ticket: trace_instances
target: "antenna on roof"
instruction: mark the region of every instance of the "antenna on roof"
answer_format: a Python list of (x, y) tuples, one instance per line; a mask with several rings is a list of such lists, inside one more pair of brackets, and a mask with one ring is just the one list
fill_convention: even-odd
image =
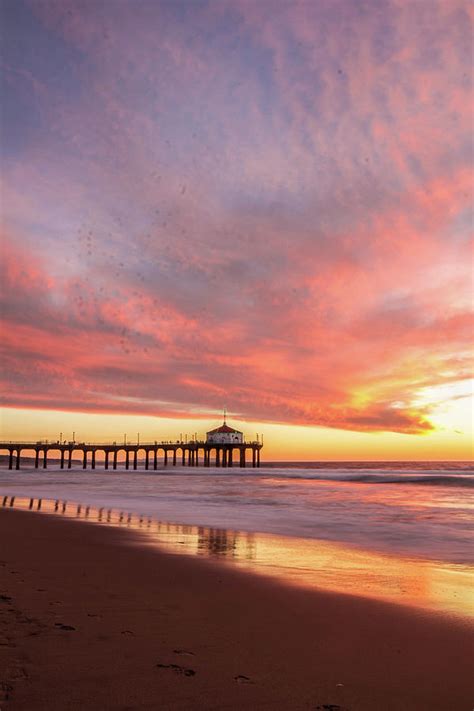
[(226, 407), (224, 407), (224, 412), (223, 410), (224, 416), (224, 426), (226, 423)]

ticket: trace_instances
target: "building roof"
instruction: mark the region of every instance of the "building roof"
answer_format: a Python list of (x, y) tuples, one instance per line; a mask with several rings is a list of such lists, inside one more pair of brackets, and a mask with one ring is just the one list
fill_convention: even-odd
[(207, 433), (207, 434), (228, 433), (234, 433), (241, 434), (243, 433), (230, 427), (225, 423), (223, 425), (219, 427), (208, 432)]

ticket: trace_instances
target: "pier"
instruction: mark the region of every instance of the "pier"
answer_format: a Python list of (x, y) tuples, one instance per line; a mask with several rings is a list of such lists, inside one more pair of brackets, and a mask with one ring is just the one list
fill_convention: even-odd
[(0, 453), (8, 452), (8, 469), (20, 470), (22, 452), (34, 452), (34, 467), (46, 469), (48, 465), (48, 455), (53, 452), (59, 454), (60, 469), (71, 469), (75, 452), (79, 455), (83, 469), (96, 469), (97, 453), (103, 453), (103, 465), (105, 469), (117, 469), (119, 453), (123, 452), (125, 469), (137, 470), (140, 462), (144, 464), (144, 470), (158, 470), (158, 456), (162, 452), (163, 466), (218, 467), (247, 466), (260, 467), (260, 452), (263, 446), (260, 441), (224, 443), (194, 440), (190, 442), (159, 442), (132, 444), (100, 443), (54, 442), (43, 441), (39, 442), (0, 442)]

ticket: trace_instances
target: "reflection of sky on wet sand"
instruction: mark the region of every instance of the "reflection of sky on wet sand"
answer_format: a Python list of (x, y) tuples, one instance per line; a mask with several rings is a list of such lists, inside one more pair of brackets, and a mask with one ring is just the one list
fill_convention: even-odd
[(23, 498), (5, 496), (0, 501), (0, 507), (37, 511), (133, 529), (142, 533), (141, 543), (156, 545), (161, 549), (172, 553), (203, 556), (226, 563), (231, 562), (250, 572), (261, 574), (298, 586), (373, 598), (466, 618), (474, 616), (473, 568), (469, 566), (387, 555), (326, 541), (250, 533), (156, 521), (151, 518), (113, 509), (97, 508), (69, 502)]

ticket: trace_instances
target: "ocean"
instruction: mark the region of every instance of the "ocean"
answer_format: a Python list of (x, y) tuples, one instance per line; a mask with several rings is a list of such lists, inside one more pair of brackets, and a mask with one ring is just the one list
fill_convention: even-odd
[(377, 597), (465, 615), (474, 607), (472, 592), (474, 557), (473, 542), (474, 466), (468, 462), (303, 462), (265, 464), (259, 469), (185, 468), (169, 466), (156, 471), (132, 470), (83, 470), (78, 466), (61, 471), (56, 464), (43, 471), (25, 467), (19, 471), (0, 469), (0, 496), (68, 501), (70, 505), (88, 506), (96, 512), (104, 509), (114, 512), (108, 519), (136, 525), (153, 533), (154, 542), (174, 552), (214, 555), (300, 584)]

